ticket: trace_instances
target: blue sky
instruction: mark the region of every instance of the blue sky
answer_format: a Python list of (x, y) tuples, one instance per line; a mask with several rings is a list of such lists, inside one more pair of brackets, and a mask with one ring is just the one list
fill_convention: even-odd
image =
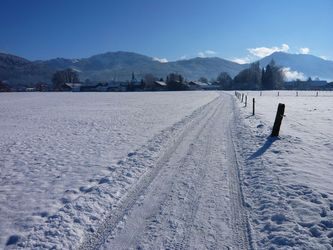
[(255, 0), (244, 1), (236, 0), (225, 1), (221, 0), (120, 0), (59, 0), (55, 1), (47, 0), (0, 0), (0, 51), (15, 54), (33, 60), (59, 57), (72, 58), (79, 58), (109, 51), (131, 51), (169, 61), (200, 56), (216, 56), (241, 62), (252, 61), (257, 59), (274, 51), (284, 51), (292, 53), (309, 53), (333, 60), (333, 14), (333, 0), (327, 0), (267, 0), (263, 1)]

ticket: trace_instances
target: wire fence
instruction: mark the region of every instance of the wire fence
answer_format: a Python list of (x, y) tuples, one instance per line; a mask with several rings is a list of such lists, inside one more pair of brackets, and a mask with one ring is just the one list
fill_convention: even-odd
[[(331, 110), (333, 111), (333, 99), (328, 102), (328, 99), (320, 101), (320, 97), (333, 97), (333, 91), (241, 91), (243, 92), (235, 91), (236, 98), (243, 104), (245, 108), (248, 107), (249, 115), (252, 113), (252, 117), (256, 114), (257, 110), (259, 115), (264, 115), (266, 118), (272, 116), (276, 113), (276, 104), (283, 103), (288, 105), (286, 113), (284, 117), (288, 124), (293, 124), (297, 127), (305, 129), (307, 131), (311, 131), (315, 130), (316, 134), (325, 135), (321, 129), (317, 129), (317, 123), (323, 123), (327, 125), (329, 116), (332, 115)], [(307, 122), (303, 122), (305, 118), (311, 120), (310, 124)], [(308, 112), (317, 111), (315, 116)], [(318, 109), (320, 109), (321, 116), (318, 116)], [(301, 119), (296, 119), (301, 117), (295, 114), (302, 114)], [(314, 99), (302, 99), (302, 97), (310, 98)], [(291, 116), (288, 110), (292, 109)], [(282, 98), (286, 96), (286, 100)], [(315, 119), (316, 123), (312, 123)], [(268, 113), (273, 114), (268, 116)]]
[(273, 91), (242, 91), (245, 95), (250, 96), (260, 97), (261, 96), (269, 96), (282, 97), (286, 96), (287, 97), (291, 96), (300, 97), (333, 97), (333, 91), (316, 91), (306, 90), (296, 91), (286, 90), (282, 90), (280, 91), (277, 90)]

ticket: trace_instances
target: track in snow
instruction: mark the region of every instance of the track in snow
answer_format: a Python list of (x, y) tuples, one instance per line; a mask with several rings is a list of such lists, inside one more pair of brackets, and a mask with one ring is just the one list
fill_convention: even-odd
[(157, 164), (138, 181), (101, 225), (97, 231), (86, 239), (80, 247), (82, 249), (220, 249), (250, 249), (246, 215), (243, 206), (237, 164), (232, 137), (231, 127), (233, 123), (233, 98), (228, 95), (222, 94), (203, 109), (186, 127), (183, 132), (163, 154)]

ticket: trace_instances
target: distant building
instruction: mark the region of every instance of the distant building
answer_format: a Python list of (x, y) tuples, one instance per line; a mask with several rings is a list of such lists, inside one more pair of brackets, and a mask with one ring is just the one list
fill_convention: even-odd
[(188, 85), (191, 91), (192, 90), (214, 90), (218, 88), (216, 87), (218, 86), (207, 83), (205, 83), (198, 81), (190, 81), (189, 83), (188, 81)]
[(167, 84), (163, 81), (154, 81), (153, 84), (151, 84), (148, 88), (147, 86), (146, 90), (155, 91), (160, 91), (167, 90)]
[(91, 83), (93, 82), (85, 83), (66, 83), (66, 86), (70, 87), (72, 92), (108, 92), (115, 91), (119, 92), (126, 91), (127, 89), (128, 83), (124, 82), (117, 82), (113, 81), (109, 83)]
[(70, 87), (72, 92), (80, 92), (81, 90), (81, 86), (84, 84), (80, 83), (65, 83), (66, 86)]
[(132, 72), (132, 76), (131, 79), (128, 84), (127, 89), (128, 91), (132, 91), (143, 90), (144, 86), (144, 83), (142, 81), (138, 81), (135, 76), (134, 72)]
[(35, 84), (35, 87), (36, 91), (43, 92), (49, 91), (49, 87), (47, 83), (41, 82), (39, 82)]

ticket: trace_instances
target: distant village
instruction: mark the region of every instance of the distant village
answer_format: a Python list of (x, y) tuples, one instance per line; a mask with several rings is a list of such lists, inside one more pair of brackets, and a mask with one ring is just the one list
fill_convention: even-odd
[(71, 81), (57, 82), (53, 80), (53, 84), (48, 84), (44, 82), (39, 82), (32, 86), (27, 86), (9, 87), (9, 84), (6, 84), (6, 81), (0, 81), (0, 92), (8, 92), (12, 91), (25, 92), (37, 92), (60, 91), (83, 92), (118, 92), (141, 91), (157, 91), (180, 90), (216, 90), (221, 89), (221, 86), (203, 79), (195, 81), (191, 81), (185, 80), (180, 74), (170, 74), (165, 81), (162, 77), (159, 79), (150, 74), (147, 74), (144, 79), (137, 80), (134, 71), (128, 81), (122, 81), (112, 80), (108, 82), (99, 82), (91, 81), (88, 79), (83, 82), (77, 80)]
[(333, 90), (333, 82), (328, 82), (324, 80), (307, 78), (307, 80), (284, 81), (284, 77), (281, 70), (275, 64), (273, 60), (266, 68), (260, 68), (259, 63), (253, 63), (249, 68), (242, 71), (232, 79), (227, 72), (220, 73), (216, 79), (209, 80), (202, 76), (197, 80), (186, 80), (182, 75), (175, 73), (168, 74), (165, 79), (156, 77), (151, 74), (147, 74), (141, 79), (138, 80), (134, 72), (129, 76), (129, 80), (123, 81), (112, 80), (107, 82), (97, 82), (87, 79), (83, 82), (79, 81), (79, 76), (77, 72), (71, 69), (62, 70), (55, 72), (52, 78), (52, 84), (41, 82), (27, 86), (21, 85), (12, 86), (5, 81), (0, 81), (0, 92), (42, 92), (55, 91), (88, 92), (117, 92), (140, 91), (151, 91), (206, 90), (272, 90), (276, 89), (295, 90)]
[[(127, 81), (117, 81), (113, 80), (109, 82), (101, 83), (102, 82), (95, 83), (87, 81), (83, 83), (66, 83), (66, 86), (68, 86), (70, 91), (75, 92), (115, 92), (138, 91), (156, 91), (179, 90), (216, 90), (220, 87), (209, 82), (191, 81), (183, 80), (181, 76), (177, 74), (170, 74), (167, 78), (169, 79), (166, 81), (162, 78), (158, 79), (154, 79), (154, 77), (146, 77), (146, 79), (142, 79), (138, 80), (135, 75), (135, 73), (132, 73), (131, 79)], [(173, 86), (172, 86), (171, 81), (173, 82)], [(168, 77), (172, 78), (171, 80)]]

